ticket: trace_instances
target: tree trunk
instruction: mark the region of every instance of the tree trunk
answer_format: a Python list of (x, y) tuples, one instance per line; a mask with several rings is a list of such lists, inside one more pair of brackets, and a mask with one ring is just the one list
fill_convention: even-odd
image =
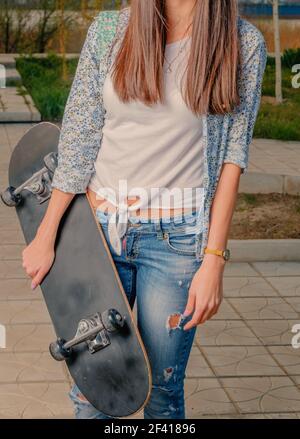
[(281, 52), (280, 37), (279, 14), (279, 0), (273, 0), (273, 17), (274, 35), (275, 49), (276, 71), (276, 102), (280, 104), (283, 100), (282, 93), (282, 75)]
[(63, 0), (58, 0), (58, 4), (59, 14), (58, 18), (59, 20), (59, 39), (60, 51), (62, 59), (62, 77), (64, 81), (66, 81), (68, 76), (66, 58), (66, 34), (65, 19), (64, 15), (65, 11), (65, 1)]

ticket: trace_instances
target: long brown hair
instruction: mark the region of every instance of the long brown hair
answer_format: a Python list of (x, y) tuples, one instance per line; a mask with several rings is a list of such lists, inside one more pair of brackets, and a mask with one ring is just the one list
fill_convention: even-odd
[[(195, 0), (189, 59), (187, 65), (185, 85), (182, 89), (182, 94), (187, 106), (198, 116), (205, 113), (218, 114), (224, 114), (233, 110), (235, 106), (239, 104), (238, 81), (238, 73), (240, 57), (237, 20), (238, 16), (237, 0)], [(114, 87), (120, 99), (124, 102), (139, 100), (147, 105), (151, 105), (164, 100), (163, 91), (163, 65), (167, 31), (166, 25), (165, 0), (131, 0), (129, 23), (114, 62), (112, 72)]]

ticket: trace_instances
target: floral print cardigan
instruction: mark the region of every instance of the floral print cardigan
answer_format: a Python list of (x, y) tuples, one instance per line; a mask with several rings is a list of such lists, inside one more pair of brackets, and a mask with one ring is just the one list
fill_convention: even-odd
[[(90, 26), (80, 57), (79, 62), (64, 113), (58, 148), (58, 165), (53, 178), (52, 186), (65, 192), (74, 193), (85, 193), (94, 170), (94, 163), (101, 145), (102, 129), (105, 119), (105, 110), (103, 106), (102, 90), (107, 71), (113, 60), (115, 49), (119, 46), (126, 29), (130, 15), (130, 6), (118, 11), (101, 11)], [(196, 229), (196, 259), (202, 261), (208, 238), (211, 206), (223, 163), (232, 163), (238, 165), (244, 173), (248, 165), (248, 152), (252, 137), (255, 122), (260, 103), (262, 82), (267, 56), (265, 40), (257, 28), (247, 21), (238, 17), (238, 25), (242, 60), (239, 79), (240, 103), (234, 112), (223, 115), (202, 115), (205, 151), (204, 158), (204, 200), (202, 212), (198, 221), (201, 226)]]

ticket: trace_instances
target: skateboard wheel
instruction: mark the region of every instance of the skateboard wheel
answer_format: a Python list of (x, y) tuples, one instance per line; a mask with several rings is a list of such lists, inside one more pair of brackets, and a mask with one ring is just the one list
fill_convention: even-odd
[(44, 157), (44, 163), (47, 169), (53, 174), (56, 168), (58, 163), (57, 158), (57, 154), (55, 153), (50, 153)]
[(21, 199), (22, 201), (21, 195), (15, 195), (14, 192), (15, 188), (13, 187), (9, 187), (2, 193), (1, 194), (1, 199), (6, 206), (10, 207), (14, 207), (21, 203)]
[(102, 320), (104, 325), (107, 330), (107, 331), (112, 332), (120, 330), (124, 325), (125, 321), (122, 315), (115, 309), (111, 309), (104, 311), (102, 314)]
[(70, 357), (71, 353), (71, 349), (65, 349), (63, 345), (67, 342), (63, 339), (60, 338), (53, 342), (49, 345), (49, 350), (52, 357), (57, 361), (63, 361)]

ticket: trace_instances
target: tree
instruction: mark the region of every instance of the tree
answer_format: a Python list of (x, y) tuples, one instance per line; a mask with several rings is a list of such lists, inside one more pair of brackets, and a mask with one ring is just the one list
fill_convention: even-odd
[(36, 38), (37, 46), (37, 52), (41, 53), (45, 52), (48, 41), (54, 36), (57, 31), (58, 26), (55, 20), (53, 19), (55, 15), (56, 9), (55, 2), (48, 0), (42, 0), (40, 6), (40, 14), (39, 21), (37, 27), (38, 32), (37, 33), (37, 40)]
[(0, 49), (6, 53), (18, 51), (20, 47), (25, 48), (28, 42), (24, 41), (24, 33), (29, 30), (27, 25), (30, 20), (30, 11), (24, 9), (13, 5), (13, 8), (8, 0), (4, 0), (1, 4), (0, 11)]
[(67, 71), (66, 52), (66, 36), (65, 15), (65, 1), (63, 0), (57, 0), (58, 18), (59, 43), (60, 49), (60, 53), (62, 57), (62, 77), (66, 82), (68, 73)]
[(273, 8), (273, 18), (274, 36), (275, 50), (276, 72), (276, 83), (275, 87), (276, 101), (279, 105), (283, 100), (282, 91), (282, 69), (281, 54), (280, 33), (279, 10), (279, 0), (271, 0)]

